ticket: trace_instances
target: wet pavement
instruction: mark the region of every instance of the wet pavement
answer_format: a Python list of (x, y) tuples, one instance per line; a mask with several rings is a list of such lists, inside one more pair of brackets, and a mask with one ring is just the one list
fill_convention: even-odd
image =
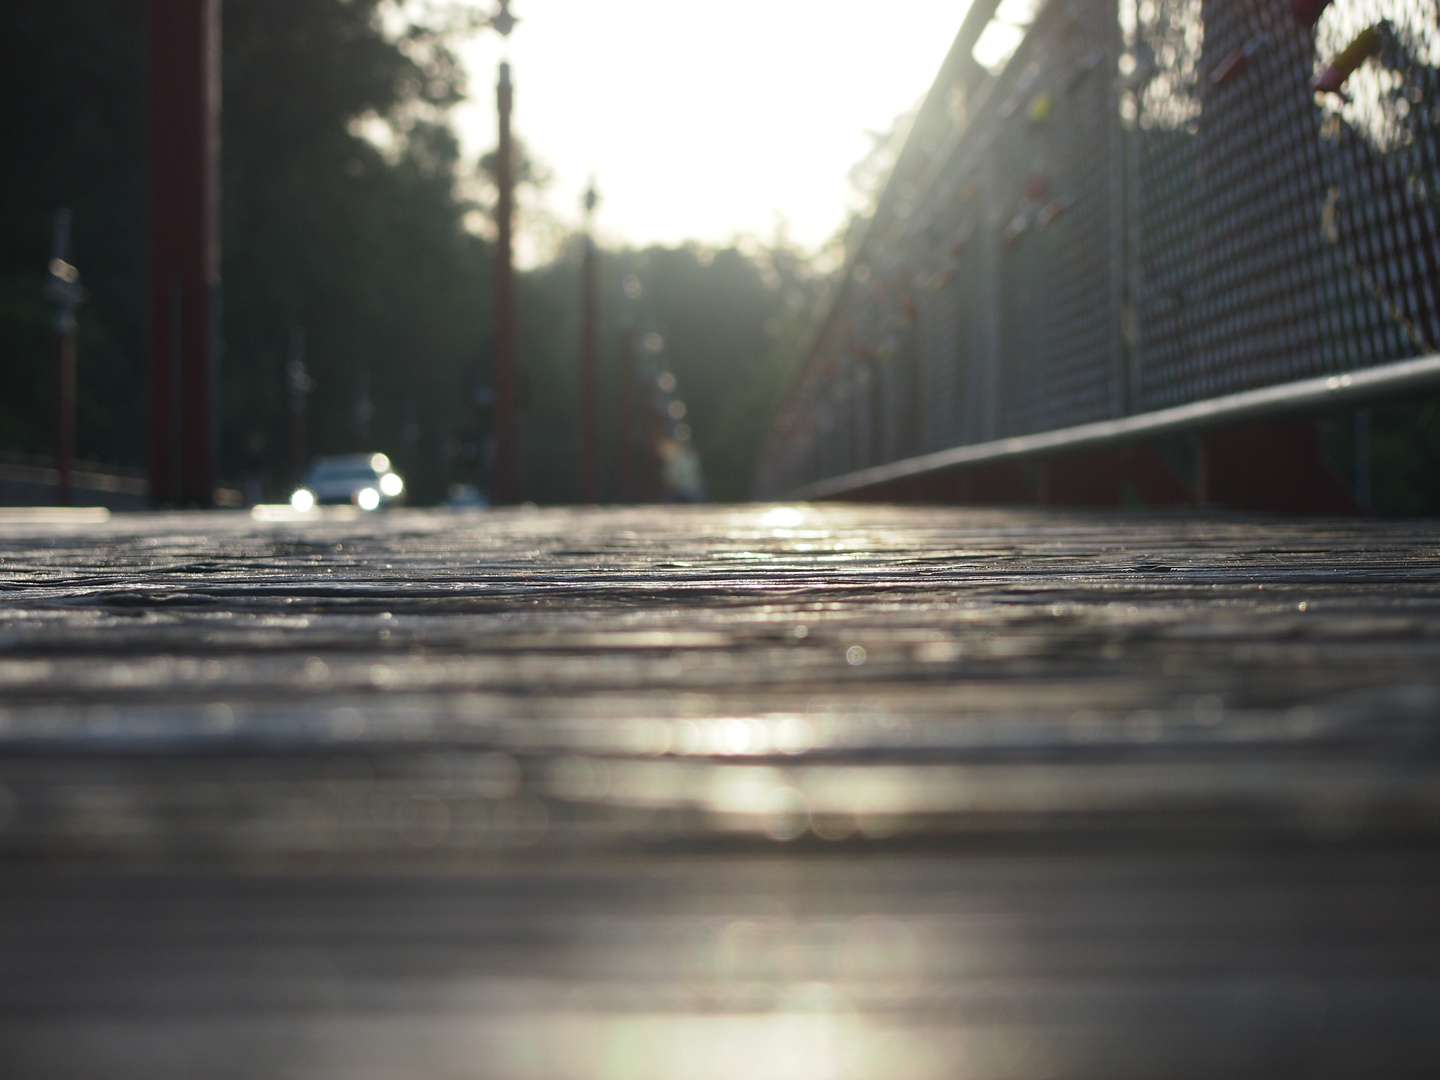
[(827, 1077), (1430, 1076), (1440, 1060), (1440, 524), (820, 506), (462, 513), (137, 515), (68, 524), (0, 517), (0, 1074), (23, 1077)]

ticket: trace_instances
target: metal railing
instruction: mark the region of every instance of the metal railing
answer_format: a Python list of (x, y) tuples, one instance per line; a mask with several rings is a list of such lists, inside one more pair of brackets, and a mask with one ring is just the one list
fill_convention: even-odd
[[(812, 489), (839, 494), (882, 468), (1024, 437), (1171, 411), (1178, 407), (1388, 365), (1433, 353), (1440, 338), (1440, 37), (1435, 0), (1048, 0), (999, 74), (982, 71), (969, 54), (996, 5), (974, 8), (923, 108), (762, 455), (756, 494), (771, 497)], [(1435, 379), (1434, 365), (1411, 365), (1394, 380)]]

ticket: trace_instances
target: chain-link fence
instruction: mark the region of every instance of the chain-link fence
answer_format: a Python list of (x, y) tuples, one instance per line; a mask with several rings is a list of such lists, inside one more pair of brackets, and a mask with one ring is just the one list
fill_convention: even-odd
[(937, 450), (1127, 416), (1242, 391), (1434, 353), (1440, 332), (1440, 42), (1436, 0), (1119, 0), (1048, 0), (997, 75), (947, 61), (847, 272), (831, 313), (777, 421), (756, 485), (762, 496)]

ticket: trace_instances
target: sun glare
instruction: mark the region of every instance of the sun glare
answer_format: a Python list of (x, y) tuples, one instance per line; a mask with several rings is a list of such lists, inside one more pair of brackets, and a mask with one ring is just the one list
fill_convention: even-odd
[(743, 234), (769, 240), (782, 223), (794, 240), (810, 248), (826, 241), (841, 224), (854, 198), (846, 173), (868, 146), (866, 130), (883, 130), (926, 93), (964, 17), (967, 0), (897, 0), (887, 5), (799, 0), (721, 4), (718, 0), (620, 0), (605, 5), (573, 0), (515, 0), (514, 10), (523, 20), (507, 44), (493, 34), (479, 35), (463, 51), (471, 76), (471, 100), (458, 113), (458, 126), (471, 156), (495, 142), (493, 91), (497, 61), (506, 54), (515, 72), (515, 128), (531, 152), (549, 167), (554, 179), (542, 198), (548, 212), (564, 221), (579, 221), (581, 195), (590, 173), (596, 174), (602, 197), (597, 224), (609, 242), (674, 244), (689, 239), (719, 244)]
[(761, 516), (760, 521), (763, 526), (774, 528), (792, 528), (801, 524), (804, 519), (803, 512), (796, 508), (783, 506), (768, 510)]

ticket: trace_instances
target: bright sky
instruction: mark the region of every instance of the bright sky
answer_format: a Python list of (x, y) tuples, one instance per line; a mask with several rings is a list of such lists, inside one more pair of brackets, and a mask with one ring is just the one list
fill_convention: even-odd
[(853, 198), (845, 174), (868, 147), (865, 130), (882, 130), (926, 92), (957, 32), (969, 0), (514, 0), (511, 11), (522, 20), (507, 43), (488, 30), (463, 47), (473, 98), (455, 114), (468, 157), (495, 144), (494, 87), (498, 60), (508, 53), (515, 83), (515, 131), (554, 175), (543, 202), (561, 222), (579, 222), (581, 195), (592, 172), (601, 195), (596, 227), (605, 243), (725, 243), (741, 233), (769, 240), (782, 218), (793, 240), (817, 248), (839, 227)]

